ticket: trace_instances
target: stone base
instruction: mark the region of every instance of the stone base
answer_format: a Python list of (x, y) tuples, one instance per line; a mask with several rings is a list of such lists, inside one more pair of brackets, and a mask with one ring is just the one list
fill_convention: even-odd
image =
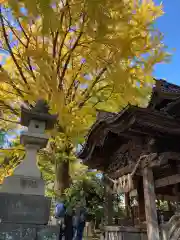
[(0, 192), (10, 193), (21, 194), (40, 195), (44, 196), (45, 192), (45, 188), (43, 179), (39, 178), (33, 178), (20, 176), (16, 175), (13, 175), (5, 178), (3, 183), (1, 186)]
[(140, 229), (133, 227), (129, 227), (111, 226), (105, 226), (103, 230), (104, 230), (104, 240), (118, 239), (129, 240), (148, 240), (146, 231), (144, 229)]
[(58, 240), (59, 238), (59, 226), (41, 226), (25, 224), (11, 224), (5, 223), (7, 224), (0, 224), (0, 240), (24, 240), (46, 240), (44, 239), (53, 240)]
[(48, 223), (49, 219), (50, 209), (51, 203), (51, 199), (43, 196), (29, 195), (14, 194), (4, 193), (0, 193), (0, 222), (6, 223), (29, 224), (37, 224), (44, 225)]

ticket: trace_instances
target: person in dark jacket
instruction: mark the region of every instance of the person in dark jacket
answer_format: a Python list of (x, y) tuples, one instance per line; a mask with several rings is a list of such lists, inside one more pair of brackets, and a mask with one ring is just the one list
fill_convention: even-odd
[(59, 222), (60, 227), (59, 236), (59, 240), (62, 240), (65, 233), (64, 234), (65, 225), (64, 218), (66, 213), (66, 209), (64, 204), (61, 202), (57, 204), (55, 210), (55, 217)]

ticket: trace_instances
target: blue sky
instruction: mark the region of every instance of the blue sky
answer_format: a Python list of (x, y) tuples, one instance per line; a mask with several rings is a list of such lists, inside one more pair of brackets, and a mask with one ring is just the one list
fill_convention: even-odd
[(176, 52), (173, 52), (173, 55), (170, 63), (166, 64), (158, 64), (155, 68), (154, 76), (158, 78), (163, 78), (170, 82), (180, 85), (180, 64), (179, 60), (180, 56), (180, 22), (178, 25), (180, 12), (180, 0), (167, 0), (159, 1), (161, 0), (156, 0), (154, 1), (158, 4), (163, 3), (165, 15), (160, 18), (157, 21), (156, 25), (160, 31), (164, 34), (164, 42), (168, 47), (171, 52), (174, 48)]

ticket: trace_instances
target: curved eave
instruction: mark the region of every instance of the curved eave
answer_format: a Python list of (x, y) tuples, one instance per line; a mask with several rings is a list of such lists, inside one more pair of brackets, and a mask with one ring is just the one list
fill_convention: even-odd
[(148, 108), (156, 108), (156, 106), (160, 104), (163, 100), (172, 100), (172, 101), (178, 98), (179, 96), (180, 98), (180, 93), (163, 92), (157, 92), (155, 89), (152, 93), (151, 99), (148, 105)]
[(122, 132), (125, 136), (128, 131), (132, 132), (135, 127), (141, 130), (143, 127), (145, 135), (149, 135), (150, 130), (155, 136), (159, 134), (159, 135), (163, 135), (180, 136), (180, 121), (175, 120), (174, 118), (162, 112), (159, 112), (151, 109), (145, 108), (141, 108), (133, 106), (129, 106), (114, 117), (100, 121), (95, 123), (88, 134), (86, 142), (82, 150), (77, 156), (85, 162), (91, 159), (96, 146), (103, 147), (104, 141), (109, 131), (116, 133), (122, 134)]
[[(101, 146), (101, 144), (106, 137), (111, 128), (112, 131), (112, 128), (116, 128), (116, 125), (119, 125), (119, 118), (124, 117), (122, 118), (126, 117), (123, 115), (128, 115), (128, 117), (130, 117), (128, 113), (132, 114), (130, 110), (130, 108), (134, 108), (136, 107), (128, 106), (127, 107), (115, 116), (96, 121), (91, 128), (86, 138), (86, 141), (83, 147), (83, 148), (78, 155), (79, 158), (86, 161), (92, 153), (96, 145), (97, 146)], [(125, 130), (127, 127), (127, 122), (124, 123), (123, 122), (121, 128)], [(128, 123), (131, 124), (131, 122)]]
[(148, 105), (148, 108), (156, 108), (156, 105), (158, 105), (164, 100), (172, 100), (172, 101), (177, 98), (180, 97), (180, 86), (178, 86), (174, 84), (168, 82), (162, 79), (156, 80), (158, 79), (154, 79), (156, 83), (152, 90), (151, 100), (150, 101)]

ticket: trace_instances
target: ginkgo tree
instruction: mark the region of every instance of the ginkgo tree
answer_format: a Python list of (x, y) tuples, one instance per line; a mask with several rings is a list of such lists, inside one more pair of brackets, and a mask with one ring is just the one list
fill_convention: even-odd
[[(118, 111), (128, 103), (141, 104), (143, 98), (150, 93), (153, 82), (152, 72), (155, 64), (164, 61), (167, 56), (162, 40), (162, 35), (154, 26), (155, 20), (163, 14), (162, 6), (156, 6), (152, 0), (119, 0), (51, 0), (37, 0), (35, 5), (34, 1), (26, 0), (17, 1), (10, 0), (3, 2), (0, 6), (0, 51), (4, 57), (0, 67), (0, 105), (2, 118), (0, 124), (6, 130), (17, 128), (19, 121), (21, 104), (30, 108), (40, 98), (47, 101), (52, 113), (58, 114), (58, 122), (56, 127), (51, 133), (52, 137), (47, 148), (39, 154), (45, 157), (40, 157), (39, 164), (43, 171), (45, 160), (48, 160), (49, 166), (56, 176), (57, 188), (62, 190), (69, 185), (70, 180), (69, 173), (69, 164), (74, 157), (74, 149), (83, 141), (83, 137), (95, 119), (97, 109), (112, 111)], [(8, 154), (17, 154), (23, 151), (22, 146), (18, 146), (9, 150)], [(15, 168), (19, 160), (12, 165), (10, 163), (6, 166), (10, 169)], [(53, 159), (47, 156), (57, 156)]]

